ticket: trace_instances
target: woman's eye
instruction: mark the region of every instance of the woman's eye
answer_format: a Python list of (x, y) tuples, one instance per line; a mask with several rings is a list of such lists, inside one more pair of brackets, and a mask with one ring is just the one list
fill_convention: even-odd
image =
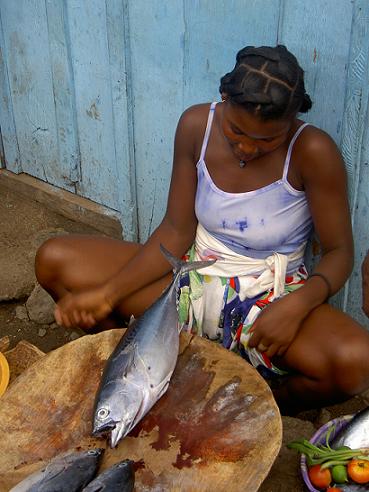
[(272, 141), (274, 140), (274, 136), (273, 138), (264, 138), (260, 140), (267, 143), (273, 142)]
[(237, 135), (241, 135), (243, 134), (239, 129), (232, 127), (231, 128), (232, 132)]

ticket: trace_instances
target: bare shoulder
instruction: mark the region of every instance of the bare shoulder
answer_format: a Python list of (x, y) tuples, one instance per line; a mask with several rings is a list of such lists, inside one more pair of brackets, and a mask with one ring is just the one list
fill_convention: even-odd
[(312, 125), (310, 125), (305, 128), (296, 141), (294, 148), (296, 163), (302, 174), (306, 176), (323, 175), (328, 175), (333, 172), (345, 174), (345, 165), (341, 153), (333, 139), (328, 133)]
[(179, 125), (186, 127), (188, 126), (194, 128), (198, 129), (203, 128), (206, 123), (210, 107), (210, 103), (201, 103), (203, 104), (198, 104), (191, 106), (184, 111), (181, 116), (179, 121)]
[(205, 131), (207, 119), (209, 111), (210, 103), (200, 104), (194, 105), (186, 109), (182, 114), (179, 120), (176, 133), (176, 142), (177, 146), (183, 146), (188, 149), (190, 148), (195, 160), (198, 157)]

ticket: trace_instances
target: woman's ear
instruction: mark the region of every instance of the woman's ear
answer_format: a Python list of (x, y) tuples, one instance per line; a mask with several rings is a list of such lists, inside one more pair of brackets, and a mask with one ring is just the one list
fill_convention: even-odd
[(221, 95), (222, 102), (223, 101), (227, 101), (228, 99), (228, 95), (226, 93), (222, 92)]

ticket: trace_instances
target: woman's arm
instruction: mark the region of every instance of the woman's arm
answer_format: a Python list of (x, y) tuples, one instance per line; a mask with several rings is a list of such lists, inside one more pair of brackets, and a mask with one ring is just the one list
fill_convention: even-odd
[(197, 221), (195, 215), (195, 197), (197, 181), (196, 169), (195, 142), (196, 136), (194, 135), (196, 126), (194, 122), (193, 108), (189, 108), (182, 116), (178, 124), (175, 139), (173, 167), (166, 212), (163, 220), (135, 257), (114, 277), (104, 286), (107, 296), (114, 306), (128, 295), (163, 276), (172, 268), (160, 251), (159, 247), (161, 242), (174, 256), (181, 257), (191, 245), (195, 236)]
[(313, 276), (300, 288), (266, 307), (256, 320), (252, 328), (253, 333), (248, 346), (255, 347), (261, 344), (269, 348), (265, 353), (270, 357), (284, 354), (295, 337), (304, 319), (313, 309), (325, 302), (327, 298), (337, 292), (345, 283), (351, 272), (353, 264), (353, 241), (348, 200), (346, 172), (342, 158), (332, 139), (322, 131), (311, 127), (308, 135), (302, 134), (296, 143), (294, 150), (294, 168), (305, 189), (316, 233), (320, 242), (322, 255), (313, 272), (320, 272), (328, 281), (329, 289), (326, 281), (321, 276)]
[(304, 299), (307, 313), (338, 291), (345, 283), (351, 273), (353, 265), (353, 240), (347, 189), (347, 177), (344, 163), (340, 153), (332, 139), (326, 134), (320, 130), (311, 127), (311, 133), (300, 154), (299, 158), (301, 173), (311, 213), (316, 234), (318, 236), (321, 247), (321, 257), (313, 272), (318, 272), (324, 275), (330, 285), (329, 289), (326, 281), (318, 276), (312, 276), (300, 290), (299, 297)]
[(120, 271), (101, 287), (75, 294), (68, 294), (58, 302), (55, 313), (57, 322), (65, 326), (73, 326), (90, 327), (107, 316), (123, 299), (160, 278), (170, 271), (172, 267), (166, 260), (162, 254), (159, 247), (161, 242), (172, 254), (178, 257), (182, 256), (193, 242), (195, 235), (197, 223), (194, 207), (197, 182), (196, 165), (198, 142), (203, 133), (206, 122), (205, 112), (196, 105), (184, 112), (179, 121), (175, 135), (173, 168), (166, 212), (162, 222), (139, 251)]

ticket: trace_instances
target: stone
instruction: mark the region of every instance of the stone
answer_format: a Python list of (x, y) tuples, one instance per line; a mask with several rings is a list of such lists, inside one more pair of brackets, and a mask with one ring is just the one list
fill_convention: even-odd
[(69, 233), (62, 228), (51, 228), (49, 229), (45, 229), (37, 232), (31, 239), (31, 243), (34, 250), (36, 252), (37, 250), (46, 240), (56, 236), (65, 235)]
[(34, 261), (37, 249), (48, 238), (68, 233), (63, 228), (53, 228), (40, 230), (35, 234), (27, 236), (30, 231), (25, 231), (25, 236), (21, 240), (17, 239), (10, 234), (11, 230), (11, 224), (7, 224), (5, 228), (5, 232), (9, 232), (2, 239), (0, 251), (0, 302), (21, 299), (30, 295), (37, 283), (34, 271)]
[(26, 303), (26, 306), (30, 320), (35, 322), (39, 324), (49, 324), (54, 322), (54, 310), (55, 302), (47, 292), (37, 283)]
[(73, 341), (77, 339), (80, 338), (80, 334), (74, 331), (70, 334), (69, 338), (72, 342)]
[(28, 313), (26, 307), (23, 305), (18, 305), (15, 309), (15, 315), (17, 319), (24, 320), (29, 320)]
[(38, 331), (38, 336), (40, 337), (44, 337), (46, 335), (47, 331), (46, 329), (42, 328), (41, 327)]
[(10, 346), (10, 338), (8, 335), (1, 338), (0, 339), (0, 352), (4, 352), (8, 350)]
[(369, 405), (369, 390), (367, 390), (361, 394), (361, 396), (366, 405)]
[(330, 421), (331, 419), (332, 421), (332, 416), (331, 412), (327, 409), (325, 408), (321, 408), (323, 409), (320, 409), (317, 419), (314, 422), (314, 424), (318, 427), (320, 427), (324, 425)]
[(34, 259), (29, 246), (29, 242), (25, 240), (21, 245), (3, 245), (0, 249), (0, 302), (20, 299), (29, 296), (33, 289), (36, 282), (34, 271)]

